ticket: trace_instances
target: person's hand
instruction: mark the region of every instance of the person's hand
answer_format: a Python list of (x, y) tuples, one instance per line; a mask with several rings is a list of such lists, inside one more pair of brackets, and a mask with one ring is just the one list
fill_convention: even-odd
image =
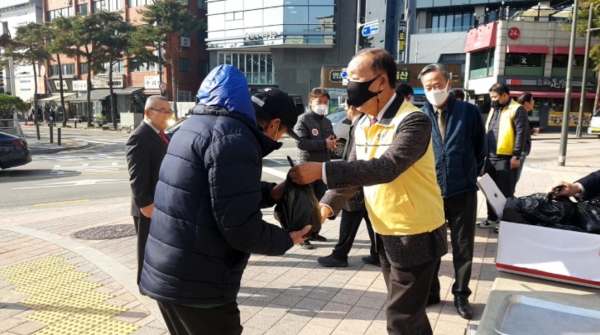
[(292, 181), (297, 184), (304, 185), (309, 184), (317, 180), (322, 179), (322, 163), (312, 162), (301, 164), (294, 167), (290, 169), (289, 175)]
[(291, 238), (293, 241), (294, 245), (297, 245), (308, 239), (308, 236), (305, 237), (310, 231), (312, 229), (312, 225), (306, 225), (302, 230), (298, 231), (290, 232), (289, 234)]
[(329, 151), (333, 151), (339, 144), (338, 140), (334, 137), (336, 136), (331, 135), (326, 141), (327, 145), (327, 150)]
[(513, 169), (518, 169), (521, 163), (521, 161), (520, 160), (513, 157), (510, 161), (510, 168)]
[(333, 214), (331, 210), (328, 206), (321, 204), (320, 205), (321, 221), (322, 225), (327, 219), (329, 217)]
[[(563, 196), (570, 197), (582, 192), (581, 186), (578, 184), (572, 184), (567, 182), (561, 181), (554, 184), (550, 187), (547, 190), (548, 193), (556, 197)], [(556, 194), (554, 194), (556, 188), (560, 188), (560, 191)]]
[(283, 197), (285, 189), (285, 182), (281, 182), (270, 190), (270, 195), (274, 202), (280, 202)]
[(141, 208), (140, 207), (141, 214), (148, 218), (152, 218), (153, 208), (154, 210), (154, 204), (152, 204), (145, 207)]

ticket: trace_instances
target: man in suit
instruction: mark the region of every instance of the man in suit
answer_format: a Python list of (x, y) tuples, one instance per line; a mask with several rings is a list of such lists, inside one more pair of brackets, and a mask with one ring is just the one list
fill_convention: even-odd
[(584, 201), (591, 200), (600, 197), (600, 169), (580, 179), (574, 183), (570, 183), (562, 181), (558, 182), (551, 186), (548, 190), (549, 193), (553, 192), (557, 187), (561, 187), (560, 192), (555, 196), (574, 196)]
[(154, 195), (162, 161), (167, 152), (168, 140), (164, 133), (172, 114), (168, 100), (161, 96), (156, 95), (148, 98), (145, 107), (145, 119), (132, 133), (126, 145), (126, 156), (130, 178), (132, 193), (131, 211), (138, 239), (137, 248), (138, 261), (137, 282), (139, 286), (144, 260), (144, 252), (149, 233), (154, 204)]
[(427, 298), (436, 266), (441, 257), (447, 253), (447, 235), (444, 219), (443, 201), (436, 177), (435, 162), (431, 138), (432, 125), (429, 117), (394, 91), (397, 67), (393, 56), (383, 49), (362, 49), (350, 62), (347, 69), (349, 82), (347, 88), (348, 98), (347, 103), (357, 107), (358, 111), (366, 114), (356, 126), (354, 146), (347, 161), (335, 161), (323, 163), (309, 162), (290, 169), (291, 180), (299, 184), (308, 184), (318, 179), (323, 180), (329, 189), (321, 201), (321, 213), (323, 218), (331, 218), (339, 212), (350, 197), (355, 194), (359, 186), (363, 186), (365, 203), (376, 237), (376, 242), (383, 276), (388, 290), (386, 309), (388, 333), (396, 335), (433, 335), (426, 311)]

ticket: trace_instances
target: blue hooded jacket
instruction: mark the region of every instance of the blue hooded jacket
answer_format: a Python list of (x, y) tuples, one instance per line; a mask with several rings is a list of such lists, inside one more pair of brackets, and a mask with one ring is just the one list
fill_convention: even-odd
[(442, 139), (435, 109), (427, 100), (422, 109), (432, 122), (432, 140), (436, 164), (437, 180), (442, 192), (442, 197), (447, 198), (467, 192), (478, 190), (477, 177), (483, 170), (486, 153), (486, 143), (485, 130), (480, 112), (477, 107), (467, 102), (456, 100), (451, 92), (446, 107), (446, 137)]
[(274, 184), (261, 183), (262, 157), (282, 146), (258, 131), (245, 77), (237, 68), (225, 65), (214, 69), (203, 82), (198, 94), (199, 103), (192, 111), (192, 115), (173, 136), (162, 164), (156, 189), (153, 216), (146, 248), (140, 288), (143, 293), (159, 301), (180, 304), (225, 304), (235, 302), (243, 273), (251, 253), (282, 256), (294, 243), (287, 232), (262, 220), (261, 207), (273, 206), (269, 193)]

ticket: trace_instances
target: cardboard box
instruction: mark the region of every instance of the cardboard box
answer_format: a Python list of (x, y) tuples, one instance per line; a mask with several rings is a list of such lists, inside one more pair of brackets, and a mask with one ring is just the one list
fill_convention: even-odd
[[(600, 235), (556, 229), (510, 222), (501, 220), (500, 226), (496, 264), (498, 270), (551, 280), (599, 288), (600, 284)], [(486, 174), (478, 183), (482, 191), (501, 219), (506, 200), (490, 176)]]

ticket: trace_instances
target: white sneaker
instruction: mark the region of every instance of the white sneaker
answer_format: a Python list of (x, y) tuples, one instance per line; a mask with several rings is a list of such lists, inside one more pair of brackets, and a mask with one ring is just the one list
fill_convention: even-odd
[(488, 220), (487, 219), (479, 223), (478, 224), (479, 228), (486, 228), (486, 229), (494, 227), (498, 224), (499, 224), (498, 221), (494, 221)]

